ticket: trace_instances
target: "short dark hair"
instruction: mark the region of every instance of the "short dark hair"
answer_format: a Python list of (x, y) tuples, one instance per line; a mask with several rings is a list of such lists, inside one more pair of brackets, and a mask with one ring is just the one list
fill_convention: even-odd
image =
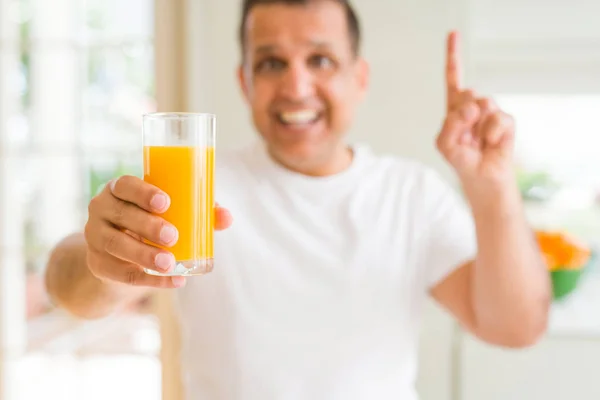
[(358, 17), (354, 9), (348, 0), (243, 0), (241, 18), (239, 28), (239, 42), (243, 53), (245, 49), (246, 31), (248, 15), (255, 6), (273, 4), (298, 5), (307, 5), (313, 2), (320, 1), (332, 1), (341, 5), (344, 9), (346, 17), (349, 35), (351, 43), (351, 48), (354, 54), (357, 56), (360, 50), (361, 34), (361, 29)]

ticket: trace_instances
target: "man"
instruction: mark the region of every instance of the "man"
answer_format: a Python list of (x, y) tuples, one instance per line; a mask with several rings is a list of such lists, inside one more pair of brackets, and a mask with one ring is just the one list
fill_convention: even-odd
[(169, 207), (168, 195), (132, 176), (113, 180), (91, 203), (85, 233), (67, 238), (54, 250), (47, 269), (47, 286), (56, 302), (77, 315), (89, 318), (102, 317), (156, 288), (177, 288), (184, 334), (184, 370), (189, 399), (417, 399), (413, 389), (421, 308), (428, 294), (438, 301), (470, 332), (490, 344), (519, 348), (534, 344), (545, 330), (550, 299), (550, 283), (531, 231), (527, 225), (512, 169), (513, 121), (491, 101), (461, 87), (456, 33), (449, 35), (447, 74), (448, 110), (436, 145), (457, 173), (470, 207), (470, 214), (454, 191), (431, 170), (409, 160), (377, 156), (361, 145), (348, 146), (343, 139), (368, 85), (368, 65), (360, 55), (360, 31), (356, 15), (345, 0), (246, 0), (240, 31), (243, 57), (238, 77), (261, 139), (258, 144), (218, 159), (217, 197), (228, 209), (217, 208), (218, 230), (215, 245), (216, 269), (206, 276), (186, 279), (151, 276), (142, 272), (143, 266), (164, 272), (173, 267), (173, 255), (138, 241), (137, 236), (170, 246), (177, 240), (177, 230), (159, 217)]

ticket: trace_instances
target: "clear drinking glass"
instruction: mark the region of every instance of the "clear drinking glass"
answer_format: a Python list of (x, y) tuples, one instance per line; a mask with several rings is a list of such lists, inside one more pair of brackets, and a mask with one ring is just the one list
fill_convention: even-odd
[(150, 243), (173, 253), (176, 260), (176, 267), (171, 273), (163, 274), (145, 268), (147, 274), (166, 276), (188, 276), (205, 274), (213, 270), (213, 242), (215, 218), (214, 207), (214, 182), (216, 119), (215, 115), (200, 113), (151, 113), (143, 116), (144, 181), (158, 187), (170, 196), (170, 208), (160, 216), (175, 226), (179, 234), (177, 243), (169, 248)]

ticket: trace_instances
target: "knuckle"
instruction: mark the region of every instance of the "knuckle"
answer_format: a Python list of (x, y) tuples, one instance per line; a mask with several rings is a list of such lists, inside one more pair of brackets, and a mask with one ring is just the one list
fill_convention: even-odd
[(436, 141), (436, 148), (442, 153), (446, 151), (447, 145), (446, 135), (445, 135), (443, 131), (437, 138)]
[(468, 101), (469, 100), (475, 99), (477, 96), (476, 92), (475, 91), (471, 89), (468, 89), (463, 92), (463, 98)]
[(99, 237), (98, 232), (99, 234), (101, 227), (97, 224), (98, 220), (93, 218), (89, 218), (84, 227), (83, 233), (84, 239), (88, 247), (94, 248), (94, 249), (98, 248), (97, 243), (96, 243)]
[(117, 191), (123, 187), (129, 185), (131, 177), (128, 175), (124, 175), (116, 178), (112, 181), (113, 191)]
[(140, 245), (134, 251), (134, 256), (137, 264), (141, 265), (148, 268), (155, 268), (154, 261), (155, 255), (152, 251), (148, 251), (145, 247)]
[(125, 273), (125, 283), (129, 285), (136, 286), (139, 282), (139, 276), (138, 271), (132, 270), (130, 270)]
[(124, 222), (126, 215), (127, 208), (127, 204), (124, 200), (117, 199), (117, 200), (113, 208), (113, 223), (120, 226)]
[(131, 192), (131, 187), (136, 188), (136, 183), (140, 180), (137, 177), (129, 175), (122, 175), (112, 181), (112, 193), (115, 197), (120, 198), (127, 197), (129, 192)]
[(92, 198), (88, 205), (88, 211), (89, 215), (94, 215), (96, 212), (99, 206), (98, 203), (101, 202), (101, 195), (99, 195)]
[(495, 125), (499, 125), (503, 123), (504, 123), (504, 117), (502, 113), (500, 112), (494, 112), (496, 113), (492, 113), (489, 117), (490, 121), (491, 124)]
[(86, 263), (89, 270), (92, 274), (94, 276), (97, 278), (101, 278), (102, 276), (100, 265), (98, 258), (96, 253), (92, 251), (88, 251), (86, 258)]
[(492, 99), (488, 98), (482, 98), (478, 100), (479, 105), (483, 108), (488, 109), (490, 109), (494, 107), (494, 102)]
[(84, 233), (84, 240), (89, 244), (91, 240), (91, 237), (92, 229), (90, 221), (88, 219), (88, 221), (85, 225), (83, 235)]
[(107, 238), (106, 236), (104, 248), (104, 250), (108, 253), (113, 255), (118, 248), (118, 238), (116, 234), (117, 233), (110, 233)]
[(119, 186), (120, 189), (120, 185), (119, 183), (121, 179), (121, 177), (117, 177), (109, 181), (110, 182), (106, 185), (106, 189), (113, 193), (117, 192)]
[(131, 269), (132, 270), (128, 270), (125, 274), (125, 283), (131, 286), (140, 286), (143, 284), (144, 272), (143, 272), (139, 270)]

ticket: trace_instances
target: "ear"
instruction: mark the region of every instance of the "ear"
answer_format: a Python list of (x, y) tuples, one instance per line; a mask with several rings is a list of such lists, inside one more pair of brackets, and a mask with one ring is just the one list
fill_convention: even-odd
[(239, 85), (242, 92), (247, 103), (249, 100), (250, 94), (249, 89), (249, 85), (248, 78), (246, 72), (245, 67), (243, 63), (241, 63), (238, 68), (237, 72)]
[(370, 79), (370, 66), (368, 62), (363, 58), (361, 57), (356, 60), (356, 73), (357, 83), (359, 90), (361, 99), (364, 98), (369, 87)]

